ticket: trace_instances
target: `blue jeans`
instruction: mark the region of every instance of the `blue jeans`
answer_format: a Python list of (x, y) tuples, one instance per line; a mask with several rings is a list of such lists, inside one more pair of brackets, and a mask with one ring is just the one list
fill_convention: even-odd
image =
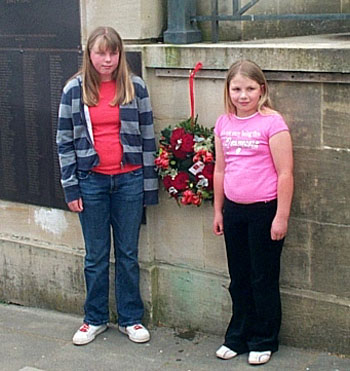
[(113, 233), (114, 253), (116, 262), (115, 267), (115, 290), (118, 318), (118, 325), (125, 326), (140, 323), (144, 313), (144, 306), (140, 295), (139, 282), (138, 245), (139, 233), (143, 209), (143, 170), (139, 169), (127, 173), (115, 175), (107, 175), (91, 172), (78, 171), (79, 184), (82, 196), (84, 209), (79, 215), (84, 237), (86, 250), (84, 271), (86, 284), (86, 299), (84, 307), (85, 315), (84, 322), (93, 325), (100, 325), (109, 322), (109, 271), (111, 236), (111, 225)]

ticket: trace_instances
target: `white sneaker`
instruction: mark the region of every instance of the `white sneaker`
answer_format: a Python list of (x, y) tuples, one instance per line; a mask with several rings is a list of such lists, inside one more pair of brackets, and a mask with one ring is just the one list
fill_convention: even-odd
[(229, 348), (224, 345), (222, 345), (216, 352), (216, 356), (221, 359), (228, 360), (233, 358), (237, 356), (238, 354)]
[(259, 365), (267, 363), (270, 360), (272, 351), (252, 351), (249, 353), (248, 362), (249, 364), (254, 365)]
[(75, 334), (73, 337), (73, 343), (76, 345), (84, 345), (89, 343), (94, 340), (96, 336), (107, 330), (107, 325), (105, 324), (97, 326), (91, 325), (84, 323)]
[(148, 330), (141, 324), (134, 324), (136, 325), (126, 326), (127, 327), (122, 326), (118, 326), (120, 332), (127, 335), (131, 341), (138, 343), (141, 343), (146, 342), (150, 340), (150, 334)]

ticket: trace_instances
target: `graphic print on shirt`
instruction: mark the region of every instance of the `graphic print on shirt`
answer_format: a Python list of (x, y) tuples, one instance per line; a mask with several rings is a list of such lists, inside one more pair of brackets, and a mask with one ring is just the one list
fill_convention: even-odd
[(236, 131), (224, 130), (223, 135), (224, 139), (222, 143), (226, 154), (234, 154), (238, 155), (247, 148), (253, 151), (257, 151), (261, 142), (260, 137), (261, 139), (261, 132), (255, 130), (251, 131), (244, 130)]

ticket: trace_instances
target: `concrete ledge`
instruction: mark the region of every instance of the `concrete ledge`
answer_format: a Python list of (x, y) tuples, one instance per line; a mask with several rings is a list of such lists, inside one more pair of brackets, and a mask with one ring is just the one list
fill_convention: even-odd
[[(167, 265), (159, 264), (159, 292), (157, 308), (157, 316), (159, 323), (172, 327), (176, 327), (194, 330), (200, 330), (223, 336), (231, 316), (231, 303), (228, 291), (229, 280), (217, 275)], [(282, 344), (308, 348), (320, 349), (331, 352), (350, 354), (350, 345), (348, 339), (350, 327), (350, 300), (313, 291), (288, 288), (281, 288), (283, 316), (280, 338)]]
[(305, 290), (289, 289), (282, 289), (283, 320), (280, 337), (283, 344), (307, 348), (321, 349), (330, 352), (345, 354), (350, 354), (349, 332), (350, 330), (350, 300), (339, 298), (333, 295), (325, 295), (321, 293), (311, 292)]
[[(12, 240), (3, 236), (0, 240), (0, 284), (0, 301), (4, 301), (22, 305), (56, 310), (68, 313), (73, 313), (83, 315), (83, 308), (85, 297), (85, 284), (83, 270), (84, 253), (72, 250), (66, 247), (25, 240)], [(140, 263), (141, 281), (140, 285), (145, 307), (145, 322), (150, 323), (153, 319), (153, 304), (155, 300), (154, 294), (157, 271), (152, 265)], [(114, 281), (114, 262), (111, 260), (110, 273), (110, 315), (111, 321), (115, 322), (117, 317), (114, 292), (115, 288)]]
[[(257, 61), (263, 70), (280, 71), (323, 72), (333, 72), (350, 73), (350, 67), (349, 62), (350, 58), (350, 34), (330, 34), (313, 36), (278, 39), (210, 44), (206, 43), (186, 45), (157, 44), (138, 46), (139, 50), (143, 48), (144, 56), (144, 63), (146, 68), (179, 68), (192, 69), (196, 61), (202, 61), (204, 69), (221, 69), (225, 70), (236, 60), (245, 58)], [(131, 51), (133, 46), (127, 46)]]
[[(231, 314), (231, 303), (227, 289), (229, 282), (227, 277), (188, 268), (158, 263), (157, 265), (141, 267), (141, 288), (146, 310), (145, 320), (147, 324), (159, 324), (182, 329), (198, 330), (223, 336)], [(84, 299), (83, 255), (60, 248), (36, 245), (32, 243), (6, 240), (0, 240), (0, 266), (3, 273), (0, 277), (0, 300), (31, 306), (58, 310), (64, 312), (82, 314)], [(318, 349), (346, 354), (350, 354), (348, 339), (350, 324), (350, 300), (339, 298), (333, 295), (289, 288), (282, 288), (283, 320), (281, 334), (281, 344)], [(111, 302), (110, 307), (112, 321), (116, 320), (113, 282), (111, 282), (110, 293)], [(110, 277), (114, 275), (113, 264)]]

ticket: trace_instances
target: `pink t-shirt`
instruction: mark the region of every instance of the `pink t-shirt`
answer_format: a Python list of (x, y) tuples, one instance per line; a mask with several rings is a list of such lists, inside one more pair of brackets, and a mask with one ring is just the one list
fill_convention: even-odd
[(225, 196), (230, 200), (239, 203), (250, 203), (274, 200), (277, 196), (277, 175), (270, 150), (269, 145), (269, 139), (274, 135), (282, 131), (289, 130), (284, 120), (279, 114), (263, 115), (258, 112), (251, 116), (243, 118), (232, 115), (221, 115), (218, 119), (215, 126), (215, 133), (221, 140), (225, 160), (224, 189)]

